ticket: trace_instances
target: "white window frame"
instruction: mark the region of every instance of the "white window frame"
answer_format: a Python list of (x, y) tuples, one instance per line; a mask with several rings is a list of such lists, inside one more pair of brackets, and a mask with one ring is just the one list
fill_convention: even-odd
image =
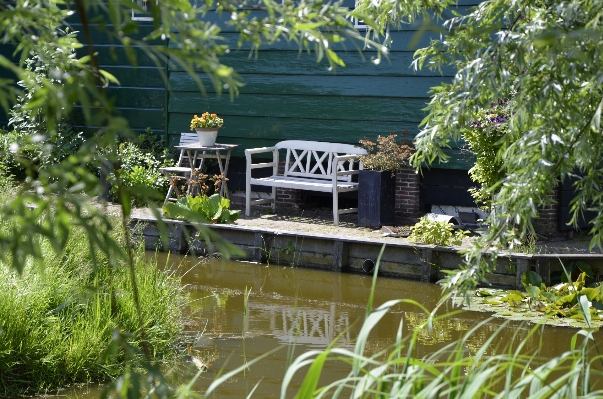
[[(359, 18), (353, 18), (354, 26), (354, 28), (361, 30), (366, 30), (368, 26), (367, 25), (363, 23), (364, 22), (357, 19)], [(355, 7), (358, 1), (358, 0), (355, 1)]]
[[(132, 9), (131, 12), (131, 17), (132, 21), (153, 21), (153, 17), (141, 13), (134, 9)], [(137, 0), (137, 3), (144, 9), (146, 9), (146, 3), (147, 3), (152, 0)]]

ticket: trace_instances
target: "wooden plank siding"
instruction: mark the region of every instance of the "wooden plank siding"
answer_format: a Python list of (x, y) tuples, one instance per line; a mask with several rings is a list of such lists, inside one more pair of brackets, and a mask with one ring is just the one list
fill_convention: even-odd
[[(426, 70), (416, 72), (410, 68), (415, 50), (428, 44), (431, 39), (441, 36), (437, 31), (420, 34), (418, 25), (407, 25), (391, 33), (393, 41), (390, 54), (377, 65), (370, 61), (376, 54), (370, 50), (359, 56), (352, 43), (338, 44), (332, 47), (347, 65), (330, 71), (327, 61), (317, 63), (314, 55), (301, 52), (292, 44), (282, 41), (262, 45), (257, 52), (252, 51), (249, 43), (237, 48), (238, 34), (226, 23), (231, 15), (224, 15), (222, 20), (216, 13), (209, 13), (206, 20), (216, 23), (223, 29), (223, 36), (231, 51), (220, 60), (238, 72), (245, 84), (240, 90), (240, 95), (232, 101), (225, 91), (219, 96), (208, 78), (201, 72), (197, 75), (204, 85), (205, 95), (192, 78), (176, 65), (169, 64), (168, 114), (167, 133), (171, 144), (176, 143), (181, 132), (187, 132), (192, 115), (210, 111), (224, 118), (225, 123), (218, 136), (218, 142), (242, 144), (233, 156), (242, 156), (244, 148), (268, 146), (285, 139), (315, 140), (357, 144), (360, 138), (404, 132), (406, 138), (412, 139), (419, 132), (419, 124), (425, 116), (424, 109), (430, 98), (428, 92), (433, 86), (450, 81), (455, 71), (448, 67), (441, 76), (438, 72)], [(456, 148), (445, 151), (453, 156), (450, 162), (435, 167), (468, 170), (472, 165), (472, 159)], [(469, 7), (478, 4), (479, 0), (463, 0), (458, 8), (461, 13)], [(345, 5), (354, 6), (354, 0), (347, 0)], [(259, 16), (262, 11), (251, 11)]]
[[(125, 52), (124, 47), (104, 31), (112, 28), (94, 24), (90, 27), (93, 47), (98, 56), (98, 61), (101, 68), (114, 75), (119, 81), (119, 85), (112, 83), (106, 88), (106, 93), (115, 105), (115, 113), (126, 118), (130, 126), (135, 132), (142, 133), (148, 128), (157, 136), (165, 138), (165, 117), (166, 101), (167, 69), (165, 63), (157, 65), (139, 46), (134, 45), (135, 65), (132, 65)], [(152, 23), (140, 21), (138, 26), (139, 30), (138, 34), (133, 39), (140, 40), (153, 30)], [(75, 14), (71, 21), (70, 28), (78, 32), (77, 36), (82, 43), (86, 43), (82, 30), (81, 24)], [(93, 126), (76, 125), (81, 119), (76, 110), (73, 120), (77, 127), (90, 131), (96, 128)], [(77, 51), (78, 56), (88, 55), (88, 46), (85, 45)], [(149, 44), (161, 46), (168, 46), (167, 41), (155, 40)], [(94, 21), (93, 14), (90, 19)]]
[[(105, 69), (116, 76), (122, 85), (110, 85), (107, 92), (117, 106), (116, 113), (127, 118), (132, 128), (138, 132), (144, 132), (148, 126), (158, 135), (165, 136), (166, 79), (162, 79), (159, 70), (166, 71), (166, 65), (156, 65), (153, 60), (142, 51), (139, 46), (134, 45), (133, 49), (136, 56), (136, 66), (132, 66), (126, 55), (122, 46), (106, 32), (112, 29), (111, 25), (102, 27), (109, 20), (102, 9), (93, 3), (88, 10), (88, 17), (91, 22), (89, 26), (91, 38), (101, 68)], [(74, 12), (66, 21), (66, 26), (71, 31), (75, 31), (78, 39), (82, 44), (86, 43), (79, 14)], [(131, 35), (135, 40), (140, 40), (154, 30), (151, 22), (138, 22), (139, 33)], [(80, 110), (76, 109), (70, 121), (77, 127), (89, 132), (96, 130), (94, 126), (84, 126)], [(12, 43), (0, 43), (0, 54), (10, 59), (17, 45)], [(7, 126), (8, 119), (4, 112), (0, 109), (0, 126)], [(77, 49), (78, 56), (88, 55), (88, 48), (85, 44), (82, 48)], [(167, 41), (155, 40), (147, 43), (163, 46), (167, 45)], [(9, 77), (15, 79), (5, 70), (1, 70), (0, 75), (4, 78)]]
[[(239, 73), (245, 84), (240, 90), (240, 95), (231, 101), (226, 91), (220, 96), (204, 74), (198, 75), (205, 85), (205, 94), (197, 87), (195, 81), (175, 64), (157, 66), (139, 47), (133, 46), (137, 65), (131, 66), (122, 46), (99, 25), (91, 24), (91, 37), (101, 67), (116, 76), (121, 85), (112, 84), (106, 89), (117, 108), (117, 112), (126, 117), (134, 131), (142, 132), (149, 126), (154, 133), (167, 136), (170, 146), (178, 141), (180, 133), (188, 131), (192, 115), (208, 111), (215, 112), (225, 119), (224, 128), (220, 130), (218, 142), (242, 144), (233, 156), (242, 156), (245, 148), (266, 146), (285, 139), (319, 140), (357, 144), (360, 138), (403, 132), (411, 140), (419, 130), (419, 124), (425, 115), (424, 109), (430, 98), (428, 92), (431, 87), (450, 80), (455, 71), (450, 68), (444, 69), (442, 75), (431, 70), (413, 71), (410, 66), (415, 49), (428, 45), (431, 39), (440, 37), (441, 32), (422, 32), (419, 24), (407, 25), (390, 33), (393, 40), (390, 54), (377, 65), (371, 62), (375, 51), (368, 50), (360, 56), (352, 43), (336, 44), (332, 47), (347, 65), (331, 71), (326, 61), (317, 63), (314, 55), (301, 52), (294, 45), (283, 40), (263, 45), (255, 53), (247, 42), (238, 48), (238, 34), (227, 22), (231, 16), (209, 12), (205, 19), (222, 27), (224, 41), (232, 50), (220, 60)], [(452, 156), (451, 162), (434, 167), (468, 170), (473, 161), (457, 147), (445, 151)], [(70, 29), (78, 31), (78, 38), (85, 43), (79, 20), (77, 14), (69, 18)], [(152, 23), (140, 21), (138, 40), (153, 31)], [(460, 0), (458, 10), (461, 14), (480, 0)], [(0, 54), (10, 55), (12, 46), (0, 46)], [(170, 41), (154, 40), (152, 44), (166, 47)], [(89, 52), (85, 46), (77, 51), (81, 57)], [(354, 0), (346, 0), (344, 6), (354, 7)], [(252, 11), (252, 15), (261, 16), (263, 11)], [(75, 121), (82, 119), (75, 115)]]

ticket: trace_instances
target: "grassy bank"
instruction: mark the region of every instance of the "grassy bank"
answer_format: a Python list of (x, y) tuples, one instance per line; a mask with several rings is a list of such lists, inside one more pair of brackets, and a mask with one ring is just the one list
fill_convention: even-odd
[[(115, 330), (130, 333), (129, 342), (136, 347), (140, 345), (138, 317), (133, 300), (131, 284), (126, 263), (112, 262), (98, 254), (101, 260), (98, 267), (93, 267), (86, 235), (82, 232), (76, 232), (70, 237), (66, 252), (59, 256), (54, 254), (49, 244), (42, 244), (44, 264), (29, 264), (21, 275), (14, 272), (7, 258), (0, 265), (0, 396), (13, 396), (17, 394), (50, 390), (73, 383), (105, 380), (120, 373), (131, 359), (127, 359), (122, 350), (107, 352)], [(139, 247), (135, 252), (135, 265), (143, 320), (151, 352), (156, 359), (168, 358), (173, 352), (174, 342), (181, 330), (180, 323), (184, 297), (179, 281), (158, 270), (156, 263), (145, 258), (143, 248)], [(0, 219), (0, 229), (7, 231), (12, 226)]]

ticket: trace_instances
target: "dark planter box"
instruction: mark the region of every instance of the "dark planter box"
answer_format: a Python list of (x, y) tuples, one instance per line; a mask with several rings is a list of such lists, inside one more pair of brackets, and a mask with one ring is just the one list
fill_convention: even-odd
[(393, 225), (395, 220), (395, 178), (390, 171), (381, 172), (368, 170), (360, 170), (358, 180), (359, 184), (358, 197), (358, 225), (363, 227), (378, 228), (384, 225)]

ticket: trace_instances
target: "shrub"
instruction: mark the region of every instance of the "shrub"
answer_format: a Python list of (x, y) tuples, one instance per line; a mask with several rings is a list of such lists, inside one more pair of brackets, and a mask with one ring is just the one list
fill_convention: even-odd
[(509, 120), (514, 103), (512, 99), (500, 99), (496, 102), (491, 104), (491, 107), (482, 109), (477, 112), (468, 128), (463, 130), (463, 138), (466, 142), (470, 152), (476, 157), (474, 166), (469, 170), (469, 174), (473, 181), (477, 182), (481, 186), (472, 188), (469, 191), (478, 204), (489, 206), (494, 192), (504, 177), (502, 154), (500, 154), (502, 143), (501, 138), (509, 133)]
[[(120, 161), (120, 175), (121, 181), (126, 187), (133, 188), (143, 188), (156, 190), (160, 195), (165, 196), (168, 189), (168, 181), (164, 175), (158, 170), (162, 167), (172, 166), (175, 163), (165, 147), (158, 155), (156, 151), (143, 151), (137, 144), (130, 142), (124, 142), (119, 145), (117, 157)], [(132, 202), (133, 206), (142, 206), (148, 204), (148, 198), (143, 194), (137, 194), (135, 190), (130, 190)], [(113, 186), (111, 190), (111, 194), (114, 200), (117, 195), (117, 187)], [(145, 194), (145, 189), (140, 191)]]
[(377, 143), (369, 139), (364, 139), (359, 141), (362, 146), (367, 150), (367, 155), (359, 157), (365, 169), (377, 171), (391, 171), (392, 175), (401, 170), (403, 167), (408, 165), (408, 160), (414, 152), (414, 147), (411, 142), (403, 140), (397, 140), (397, 134), (391, 133), (387, 136), (377, 136)]
[[(32, 52), (30, 57), (25, 60), (25, 71), (24, 78), (17, 83), (23, 88), (23, 92), (9, 113), (9, 124), (14, 130), (0, 132), (2, 136), (0, 143), (0, 154), (3, 158), (0, 162), (0, 168), (8, 174), (20, 179), (24, 178), (27, 174), (36, 175), (38, 170), (44, 170), (51, 166), (59, 163), (72, 154), (76, 153), (85, 142), (83, 132), (77, 130), (72, 127), (65, 115), (57, 115), (57, 120), (50, 123), (43, 117), (42, 110), (25, 106), (36, 97), (36, 92), (50, 76), (50, 71), (55, 68), (57, 52), (54, 48), (47, 46), (39, 46), (36, 53)], [(75, 34), (58, 30), (57, 35), (70, 37)]]
[(442, 246), (461, 245), (466, 232), (459, 230), (453, 233), (452, 224), (445, 222), (431, 220), (423, 216), (412, 228), (412, 232), (408, 238), (411, 241)]

